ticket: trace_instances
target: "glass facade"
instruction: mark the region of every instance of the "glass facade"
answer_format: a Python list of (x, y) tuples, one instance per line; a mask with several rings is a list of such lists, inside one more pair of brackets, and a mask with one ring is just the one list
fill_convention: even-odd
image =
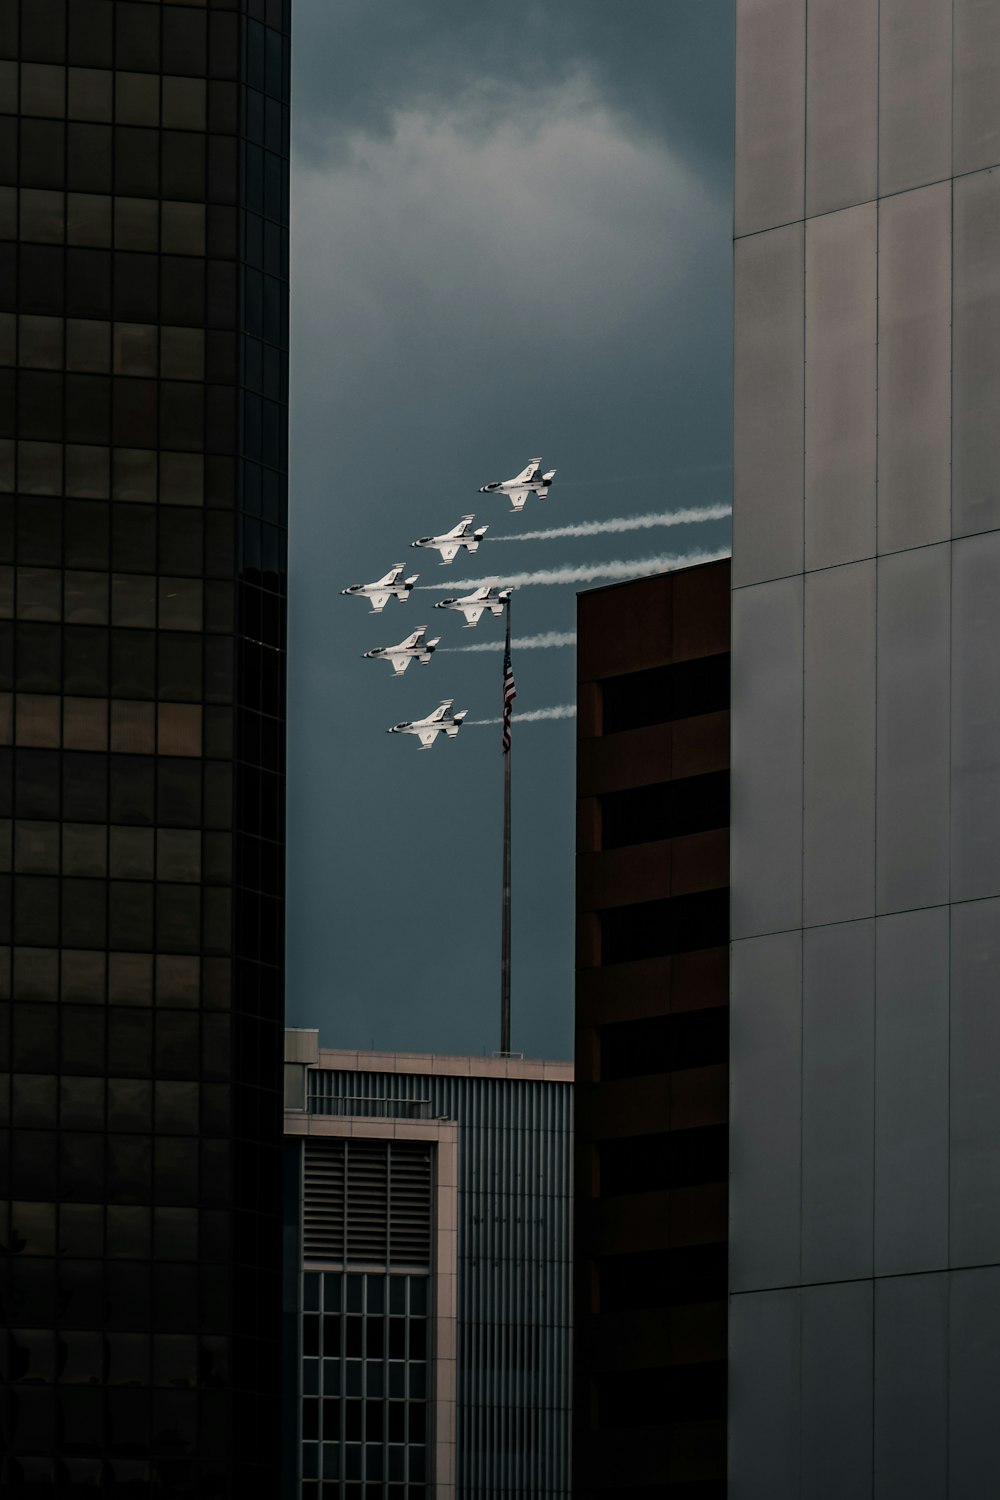
[(424, 1500), (427, 1489), (430, 1276), (426, 1275), (349, 1274), (342, 1271), (305, 1272), (302, 1279), (301, 1500)]
[(282, 937), (289, 11), (287, 0), (213, 0), (196, 4), (87, 0), (1, 0), (0, 16), (0, 1052), (3, 1081), (2, 1319), (11, 1329), (0, 1402), (3, 1494), (228, 1497), (268, 1483), (276, 1471)]

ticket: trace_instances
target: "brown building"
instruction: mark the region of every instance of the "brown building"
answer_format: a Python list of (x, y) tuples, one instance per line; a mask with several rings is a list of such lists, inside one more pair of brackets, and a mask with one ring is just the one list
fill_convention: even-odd
[(576, 1057), (577, 1074), (574, 1467), (576, 1497), (673, 1495), (709, 1500), (725, 1494), (726, 1451), (730, 573), (727, 560), (589, 592), (580, 597), (578, 623), (578, 810)]

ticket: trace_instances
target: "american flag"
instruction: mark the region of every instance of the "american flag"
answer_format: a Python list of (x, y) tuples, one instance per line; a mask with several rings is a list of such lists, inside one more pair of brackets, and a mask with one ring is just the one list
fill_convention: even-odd
[(511, 746), (511, 730), (513, 701), (516, 697), (516, 689), (510, 654), (509, 627), (505, 649), (503, 667), (503, 693), (502, 748), (504, 754), (509, 753)]

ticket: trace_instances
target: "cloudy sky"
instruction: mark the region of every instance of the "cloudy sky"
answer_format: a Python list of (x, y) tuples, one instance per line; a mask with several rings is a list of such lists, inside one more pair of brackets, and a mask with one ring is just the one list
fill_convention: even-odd
[[(574, 632), (577, 589), (603, 579), (728, 546), (727, 519), (544, 538), (525, 534), (729, 504), (732, 0), (509, 0), (489, 8), (458, 0), (298, 0), (294, 11), (288, 902), (288, 1024), (320, 1027), (325, 1045), (483, 1053), (498, 1044), (501, 760), (498, 728), (470, 722), (499, 714), (502, 653), (459, 648), (500, 643), (501, 623), (486, 615), (473, 631), (453, 612), (428, 613), (446, 591), (492, 577), (522, 579), (513, 603), (514, 638)], [(530, 1056), (572, 1055), (575, 724), (572, 719), (514, 723), (513, 1047)], [(518, 714), (574, 703), (575, 651), (568, 644), (514, 651)], [(536, 453), (559, 472), (548, 499), (514, 517), (506, 500), (476, 494), (480, 484), (515, 474)], [(429, 713), (444, 696), (470, 712), (459, 738), (422, 753), (413, 737), (385, 735), (387, 725)], [(409, 550), (414, 537), (446, 530), (469, 511), (491, 528), (477, 556), (441, 568), (436, 552)], [(368, 647), (393, 644), (424, 623), (443, 639), (432, 661), (395, 680), (387, 664), (360, 658)], [(421, 577), (410, 599), (373, 616), (365, 600), (339, 597), (343, 585), (376, 579), (398, 560)]]

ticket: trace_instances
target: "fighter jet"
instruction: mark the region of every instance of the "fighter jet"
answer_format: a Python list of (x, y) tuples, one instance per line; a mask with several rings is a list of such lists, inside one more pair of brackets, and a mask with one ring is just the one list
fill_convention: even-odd
[(404, 721), (389, 728), (386, 733), (412, 733), (419, 737), (422, 749), (430, 749), (439, 733), (444, 733), (449, 740), (455, 738), (468, 710), (452, 713), (451, 708), (453, 699), (444, 700), (433, 713), (422, 719), (414, 721)]
[(518, 512), (522, 510), (529, 494), (534, 491), (539, 499), (544, 499), (556, 473), (555, 468), (541, 474), (541, 457), (531, 460), (524, 470), (512, 479), (505, 481), (496, 481), (480, 488), (479, 493), (498, 493), (507, 495), (511, 500), (514, 511)]
[(473, 555), (478, 549), (481, 540), (489, 528), (485, 526), (473, 530), (471, 526), (474, 516), (469, 515), (462, 518), (451, 531), (438, 536), (430, 536), (422, 537), (411, 543), (411, 547), (435, 548), (441, 552), (441, 564), (451, 564), (461, 547), (465, 547)]
[(424, 664), (429, 662), (440, 638), (425, 640), (427, 626), (422, 626), (397, 645), (385, 648), (377, 647), (363, 653), (363, 657), (385, 660), (391, 663), (396, 677), (403, 676), (411, 660), (417, 660)]
[(488, 610), (496, 617), (501, 616), (504, 606), (510, 597), (511, 589), (498, 590), (494, 585), (484, 585), (465, 597), (441, 600), (435, 604), (435, 608), (452, 609), (462, 612), (465, 616), (467, 628), (475, 626), (484, 610)]
[(342, 595), (357, 595), (369, 598), (372, 605), (372, 612), (380, 614), (391, 595), (397, 597), (402, 603), (406, 602), (419, 574), (402, 579), (404, 564), (395, 564), (385, 576), (373, 583), (351, 586), (340, 590)]

